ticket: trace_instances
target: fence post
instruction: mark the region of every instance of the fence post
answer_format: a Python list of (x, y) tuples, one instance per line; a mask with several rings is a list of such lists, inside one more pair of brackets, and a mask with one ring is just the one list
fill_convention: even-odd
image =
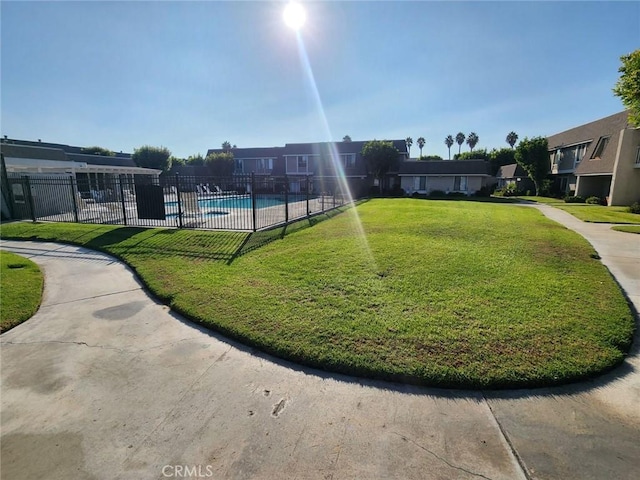
[(177, 201), (178, 211), (178, 228), (183, 228), (182, 219), (182, 209), (181, 200), (180, 189), (179, 174), (177, 173), (175, 174), (176, 186)]
[(33, 222), (36, 222), (36, 218), (35, 207), (32, 195), (30, 181), (28, 176), (23, 176), (26, 185), (26, 189), (28, 193), (28, 199), (31, 216)]
[(76, 189), (74, 184), (75, 180), (74, 176), (70, 174), (69, 180), (70, 178), (71, 196), (72, 196), (74, 215), (75, 223), (79, 223), (78, 201), (76, 193)]
[(288, 224), (289, 222), (289, 180), (287, 175), (285, 174), (284, 179), (284, 183), (285, 205), (285, 224)]
[(306, 203), (307, 219), (310, 215), (309, 202), (309, 175), (308, 175), (304, 178), (306, 178)]
[(256, 204), (255, 181), (255, 174), (253, 171), (251, 174), (251, 197), (252, 211), (253, 229), (254, 233), (257, 229), (256, 208)]
[(324, 187), (321, 193), (321, 208), (323, 214), (325, 211), (325, 194)]
[(126, 207), (123, 184), (124, 175), (121, 174), (119, 177), (119, 185), (121, 200), (123, 217), (124, 219), (124, 225), (126, 226), (127, 224)]

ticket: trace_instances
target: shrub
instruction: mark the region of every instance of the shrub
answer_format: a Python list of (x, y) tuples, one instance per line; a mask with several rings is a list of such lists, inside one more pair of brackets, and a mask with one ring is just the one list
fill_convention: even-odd
[(583, 197), (579, 196), (567, 196), (564, 198), (564, 202), (567, 203), (585, 203), (585, 199)]
[(444, 191), (440, 190), (433, 190), (429, 192), (429, 196), (432, 197), (442, 197), (446, 196), (446, 193)]
[(489, 197), (491, 194), (492, 187), (484, 185), (473, 194), (477, 197)]
[(419, 192), (415, 192), (410, 196), (413, 198), (417, 198), (424, 199), (428, 197), (424, 194), (418, 193)]
[(401, 197), (405, 195), (405, 191), (399, 184), (395, 184), (392, 188), (390, 192), (390, 196), (399, 197)]
[(449, 197), (458, 198), (467, 197), (467, 194), (462, 192), (450, 192), (445, 196)]
[(631, 206), (629, 206), (628, 210), (630, 213), (639, 214), (640, 216), (640, 202), (634, 202)]
[(602, 204), (602, 200), (599, 197), (595, 196), (591, 196), (586, 199), (586, 203), (589, 204), (600, 205)]
[(515, 183), (511, 183), (496, 191), (495, 190), (494, 195), (499, 196), (506, 196), (504, 197), (517, 196), (521, 194), (521, 193), (518, 189), (517, 185)]

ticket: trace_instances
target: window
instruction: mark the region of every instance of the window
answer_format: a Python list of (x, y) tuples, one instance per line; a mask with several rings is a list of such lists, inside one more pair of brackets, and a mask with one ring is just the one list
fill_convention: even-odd
[(635, 163), (636, 166), (640, 166), (640, 146), (637, 147)]
[(465, 176), (455, 176), (454, 179), (454, 186), (453, 190), (456, 191), (466, 191), (467, 189), (467, 177)]
[(236, 173), (243, 173), (243, 160), (241, 159), (236, 159), (235, 162), (235, 169)]
[(346, 168), (351, 168), (355, 166), (355, 154), (351, 153), (349, 154), (342, 154), (340, 155), (342, 163), (345, 169)]
[(414, 178), (414, 190), (419, 191), (426, 191), (427, 176), (417, 176), (415, 177)]
[(256, 166), (257, 170), (261, 172), (267, 171), (271, 171), (273, 167), (272, 159), (270, 158), (259, 158), (261, 159), (257, 159)]
[(591, 159), (600, 159), (605, 149), (608, 144), (610, 138), (611, 137), (608, 136), (604, 137), (600, 137), (600, 138), (593, 153), (591, 157)]
[(307, 169), (307, 157), (305, 156), (297, 156), (297, 166), (299, 172), (301, 170), (306, 171)]

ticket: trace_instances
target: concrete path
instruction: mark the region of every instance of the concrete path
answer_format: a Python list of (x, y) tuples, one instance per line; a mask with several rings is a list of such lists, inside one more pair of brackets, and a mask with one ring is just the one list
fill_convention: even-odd
[[(499, 392), (446, 391), (361, 380), (300, 367), (251, 350), (191, 324), (150, 299), (128, 268), (105, 255), (76, 247), (27, 242), (2, 242), (1, 246), (38, 262), (45, 272), (45, 292), (42, 307), (32, 319), (1, 336), (1, 479), (160, 479), (164, 478), (277, 479), (635, 479), (640, 468), (640, 357), (637, 345), (624, 365), (596, 381), (561, 388)], [(625, 272), (632, 282), (638, 282), (640, 270), (624, 266), (640, 258), (639, 236), (610, 231), (599, 225), (586, 234), (606, 262)]]

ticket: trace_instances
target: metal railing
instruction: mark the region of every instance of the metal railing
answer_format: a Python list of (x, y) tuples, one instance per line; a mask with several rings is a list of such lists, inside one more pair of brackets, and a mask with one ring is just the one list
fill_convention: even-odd
[(336, 177), (290, 176), (235, 175), (228, 177), (199, 177), (172, 175), (159, 176), (97, 174), (69, 175), (20, 175), (9, 173), (7, 179), (13, 218), (50, 221), (156, 227), (196, 228), (222, 230), (259, 231), (329, 211), (351, 201), (350, 195)]

